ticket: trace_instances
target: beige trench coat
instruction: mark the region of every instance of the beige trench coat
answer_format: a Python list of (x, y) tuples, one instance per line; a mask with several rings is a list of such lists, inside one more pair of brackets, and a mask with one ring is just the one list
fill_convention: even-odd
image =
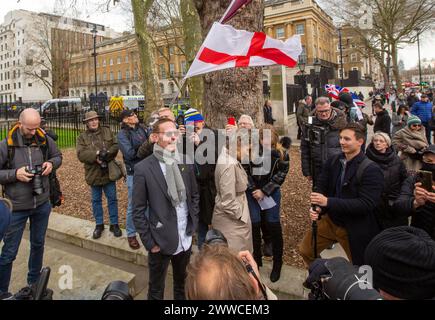
[(215, 172), (215, 181), (217, 193), (216, 198), (212, 221), (213, 228), (221, 231), (227, 239), (229, 247), (236, 252), (244, 250), (249, 250), (252, 254), (253, 250), (251, 224), (248, 204), (245, 192), (247, 188), (248, 181), (246, 173), (239, 162), (228, 154), (228, 150), (224, 147), (218, 159)]

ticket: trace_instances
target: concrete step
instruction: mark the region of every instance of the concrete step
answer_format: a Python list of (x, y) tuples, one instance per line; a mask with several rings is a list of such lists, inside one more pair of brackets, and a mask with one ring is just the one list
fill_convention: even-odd
[[(93, 222), (52, 212), (50, 218), (47, 233), (48, 237), (96, 252), (147, 267), (148, 259), (147, 251), (142, 247), (138, 250), (132, 250), (128, 244), (125, 230), (123, 230), (123, 236), (119, 238), (114, 237), (108, 229), (108, 225), (100, 238), (96, 240), (91, 237), (95, 226)], [(282, 269), (281, 278), (278, 282), (273, 283), (268, 279), (273, 265), (267, 261), (262, 262), (264, 266), (260, 269), (261, 277), (265, 284), (271, 289), (276, 292), (279, 297), (281, 292), (285, 298), (298, 299), (303, 299), (307, 294), (304, 290), (302, 284), (307, 276), (306, 270), (284, 265)], [(198, 252), (197, 246), (193, 246), (192, 250), (194, 254)], [(172, 275), (171, 268), (169, 268), (168, 275)]]
[[(120, 280), (128, 283), (131, 295), (136, 296), (135, 279), (135, 275), (116, 268), (57, 249), (45, 246), (44, 261), (43, 265), (51, 267), (51, 272), (48, 287), (54, 291), (53, 299), (58, 300), (100, 300), (103, 293), (108, 284), (115, 280)], [(15, 293), (25, 286), (28, 269), (28, 260), (30, 248), (30, 244), (28, 240), (23, 238), (16, 261), (14, 262), (10, 287), (8, 291)], [(71, 278), (67, 279), (70, 274)]]

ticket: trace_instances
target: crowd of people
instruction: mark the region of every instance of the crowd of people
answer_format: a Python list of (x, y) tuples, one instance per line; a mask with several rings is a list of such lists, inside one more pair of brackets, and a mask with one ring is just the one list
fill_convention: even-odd
[[(95, 227), (91, 237), (98, 240), (104, 232), (102, 199), (103, 191), (107, 199), (111, 234), (115, 237), (122, 237), (122, 231), (118, 223), (118, 207), (116, 181), (125, 177), (128, 190), (128, 202), (126, 222), (127, 241), (132, 250), (138, 250), (142, 244), (148, 252), (149, 285), (148, 299), (163, 299), (168, 266), (172, 265), (174, 299), (204, 299), (273, 298), (273, 294), (262, 284), (258, 270), (263, 264), (263, 255), (272, 256), (271, 282), (280, 281), (284, 249), (281, 219), (281, 188), (288, 174), (290, 163), (289, 149), (292, 141), (287, 137), (280, 137), (275, 127), (271, 101), (266, 101), (263, 108), (265, 124), (257, 129), (251, 115), (241, 115), (236, 123), (229, 121), (224, 129), (211, 128), (198, 110), (191, 108), (177, 118), (169, 108), (162, 108), (152, 113), (147, 125), (141, 124), (133, 110), (124, 110), (120, 115), (121, 129), (116, 136), (109, 127), (103, 125), (95, 111), (85, 113), (86, 130), (77, 139), (77, 157), (84, 166), (86, 183), (90, 186)], [(420, 98), (395, 99), (374, 95), (374, 115), (368, 116), (355, 104), (350, 93), (343, 93), (332, 103), (328, 97), (319, 97), (314, 101), (309, 95), (301, 102), (296, 113), (299, 130), (302, 173), (312, 184), (311, 207), (307, 212), (316, 227), (307, 231), (298, 248), (307, 268), (317, 258), (319, 253), (337, 243), (341, 244), (349, 260), (356, 265), (368, 264), (367, 249), (381, 231), (408, 225), (423, 230), (430, 246), (435, 239), (435, 145), (430, 142), (434, 111), (427, 95), (422, 94)], [(42, 129), (39, 113), (33, 109), (26, 109), (21, 113), (18, 123), (0, 144), (0, 183), (5, 186), (5, 196), (11, 200), (13, 214), (2, 220), (0, 234), (4, 242), (0, 259), (0, 298), (8, 298), (12, 264), (17, 254), (26, 222), (30, 220), (30, 244), (28, 286), (34, 285), (42, 267), (45, 235), (51, 208), (49, 194), (49, 175), (62, 164), (62, 156), (53, 139)], [(208, 231), (219, 229), (225, 238), (225, 248), (207, 243)], [(195, 238), (201, 253), (192, 259), (192, 247)], [(432, 173), (430, 185), (422, 178), (421, 171)], [(394, 102), (397, 107), (391, 120), (388, 107)], [(368, 142), (368, 125), (374, 125), (374, 134)], [(228, 280), (223, 282), (212, 280), (217, 273)], [(124, 162), (121, 166), (116, 158), (120, 149)], [(36, 176), (41, 183), (39, 190), (35, 185)], [(241, 280), (246, 285), (237, 287)]]

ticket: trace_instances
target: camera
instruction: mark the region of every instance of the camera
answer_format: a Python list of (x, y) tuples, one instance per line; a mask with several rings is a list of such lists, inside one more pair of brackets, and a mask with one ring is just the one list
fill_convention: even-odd
[(365, 274), (354, 266), (343, 257), (336, 257), (331, 259), (317, 259), (309, 266), (309, 275), (303, 285), (311, 291), (308, 296), (309, 300), (382, 300), (381, 296), (366, 279), (367, 274)]
[(101, 149), (97, 157), (99, 158), (97, 159), (101, 161), (101, 162), (100, 166), (102, 170), (104, 170), (108, 169), (108, 163), (107, 159), (108, 155), (108, 151), (104, 149), (102, 151)]
[(307, 127), (307, 136), (310, 143), (318, 145), (325, 144), (326, 129), (323, 127), (308, 124)]
[(41, 195), (44, 191), (42, 178), (42, 174), (44, 170), (42, 164), (40, 164), (34, 166), (30, 168), (26, 168), (26, 172), (34, 175), (32, 179), (33, 187), (33, 195)]

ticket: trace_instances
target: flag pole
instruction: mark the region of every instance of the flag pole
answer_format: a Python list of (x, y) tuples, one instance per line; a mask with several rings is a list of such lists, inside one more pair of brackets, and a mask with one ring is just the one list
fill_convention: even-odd
[(219, 23), (223, 23), (222, 22), (227, 15), (230, 10), (231, 9), (233, 5), (236, 0), (232, 0), (230, 4), (223, 15), (219, 21)]
[(178, 97), (183, 88), (183, 87), (186, 82), (187, 78), (183, 78), (181, 81), (179, 88), (177, 88), (177, 94), (172, 98), (170, 106), (171, 104), (171, 107), (174, 103), (174, 102)]

